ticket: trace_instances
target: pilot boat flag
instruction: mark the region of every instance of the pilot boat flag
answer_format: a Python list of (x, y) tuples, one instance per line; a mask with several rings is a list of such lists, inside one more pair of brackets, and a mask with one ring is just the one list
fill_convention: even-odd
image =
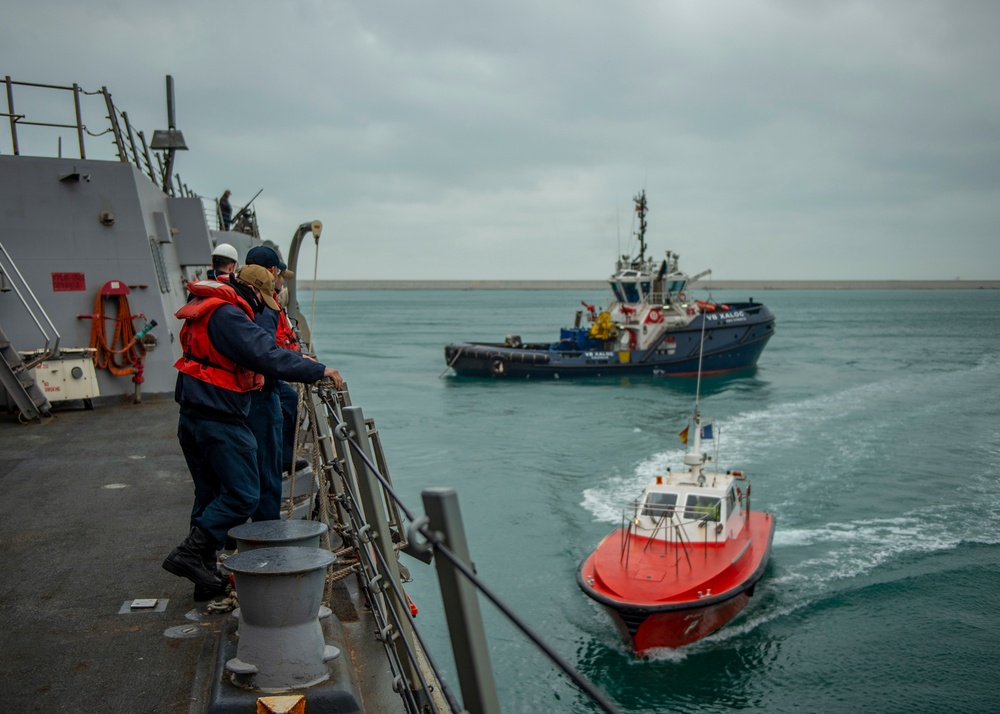
[[(714, 432), (712, 423), (708, 422), (700, 427), (700, 438), (703, 440), (710, 440), (714, 438)], [(687, 425), (684, 430), (679, 433), (679, 437), (683, 444), (687, 444), (689, 439), (689, 431), (690, 425)]]

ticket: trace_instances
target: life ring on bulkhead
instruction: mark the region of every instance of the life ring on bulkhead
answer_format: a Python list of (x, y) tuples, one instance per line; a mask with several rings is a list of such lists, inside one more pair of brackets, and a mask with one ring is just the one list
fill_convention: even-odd
[(686, 294), (682, 291), (678, 293), (678, 297), (681, 302), (685, 302), (687, 299)]
[(657, 308), (650, 310), (645, 318), (644, 322), (648, 324), (658, 324), (664, 322), (664, 317), (661, 310)]
[(624, 329), (619, 336), (619, 348), (622, 350), (634, 351), (636, 349), (637, 341), (637, 331), (633, 329)]
[(490, 369), (491, 374), (495, 377), (506, 377), (506, 361), (501, 358), (496, 358), (491, 361)]

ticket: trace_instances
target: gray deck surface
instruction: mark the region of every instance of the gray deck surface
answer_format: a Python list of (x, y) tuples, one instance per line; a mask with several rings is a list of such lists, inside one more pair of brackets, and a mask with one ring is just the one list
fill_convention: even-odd
[[(211, 663), (224, 616), (199, 616), (191, 597), (193, 585), (161, 569), (162, 559), (186, 534), (193, 493), (190, 478), (176, 439), (177, 406), (171, 399), (146, 399), (142, 405), (98, 405), (95, 410), (61, 409), (41, 424), (21, 426), (14, 417), (0, 413), (0, 651), (0, 699), (6, 712), (200, 712), (211, 684)], [(384, 665), (377, 647), (347, 654), (356, 662), (365, 662), (361, 680), (377, 680)], [(137, 598), (168, 599), (163, 611), (119, 614), (123, 604)], [(382, 701), (365, 694), (369, 711), (400, 710), (399, 698)], [(187, 628), (194, 635), (183, 639), (164, 635), (172, 628)], [(365, 629), (362, 622), (344, 626)]]
[[(0, 686), (7, 711), (188, 712), (196, 667), (203, 646), (213, 638), (165, 639), (166, 628), (194, 623), (184, 617), (193, 607), (191, 584), (162, 570), (161, 560), (185, 535), (192, 496), (191, 482), (176, 439), (177, 405), (168, 400), (147, 401), (139, 406), (99, 406), (94, 410), (61, 410), (41, 424), (22, 426), (6, 414), (0, 424), (0, 487), (4, 496), (0, 520), (0, 649), (4, 654), (0, 672)], [(122, 604), (135, 598), (168, 598), (165, 611), (119, 615)]]

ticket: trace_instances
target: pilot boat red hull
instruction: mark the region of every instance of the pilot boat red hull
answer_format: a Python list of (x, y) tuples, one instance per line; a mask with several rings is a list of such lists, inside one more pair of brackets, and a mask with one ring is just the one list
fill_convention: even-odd
[(774, 531), (774, 517), (766, 512), (750, 512), (745, 529), (734, 538), (712, 542), (709, 534), (703, 543), (695, 541), (682, 544), (651, 539), (629, 531), (617, 530), (608, 535), (583, 563), (578, 572), (578, 583), (584, 593), (605, 607), (618, 627), (640, 655), (654, 648), (675, 648), (697, 641), (726, 625), (746, 606), (767, 565)]

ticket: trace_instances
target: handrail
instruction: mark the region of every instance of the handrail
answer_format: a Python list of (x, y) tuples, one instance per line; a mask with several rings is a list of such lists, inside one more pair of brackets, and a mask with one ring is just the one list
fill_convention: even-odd
[[(619, 710), (609, 699), (551, 647), (485, 584), (466, 562), (450, 548), (447, 534), (432, 529), (428, 517), (420, 517), (402, 501), (389, 480), (381, 472), (362, 444), (358, 443), (361, 429), (356, 427), (363, 422), (359, 411), (351, 411), (352, 425), (341, 412), (337, 399), (328, 387), (320, 386), (317, 391), (318, 398), (323, 403), (336, 440), (347, 445), (353, 456), (365, 469), (354, 469), (357, 475), (366, 472), (376, 479), (384, 495), (394, 503), (410, 523), (408, 531), (411, 537), (417, 532), (425, 541), (413, 546), (430, 551), (435, 559), (441, 558), (457, 571), (496, 607), (578, 687), (601, 711), (616, 714)], [(423, 648), (423, 642), (406, 609), (390, 608), (378, 616), (393, 621), (391, 628), (380, 633), (387, 639), (399, 639), (403, 644), (395, 650), (411, 653), (416, 649), (407, 639), (407, 630), (413, 633)], [(371, 538), (377, 528), (363, 526), (353, 535), (362, 545), (367, 541), (372, 545), (373, 559), (381, 561), (378, 572), (383, 574), (392, 549), (381, 537)], [(383, 593), (387, 587), (400, 600), (401, 587), (391, 578), (379, 578), (378, 574), (366, 575), (367, 586), (371, 588), (370, 595)], [(356, 502), (348, 510), (352, 518), (373, 514), (363, 513)], [(454, 712), (461, 711), (450, 692), (444, 691)], [(478, 701), (476, 711), (493, 711), (488, 702)], [(348, 483), (345, 495), (353, 502), (357, 501), (357, 495), (352, 493), (353, 487)], [(362, 564), (370, 564), (367, 557), (361, 554), (370, 548), (362, 547), (357, 549)], [(425, 504), (431, 492), (424, 491)], [(431, 660), (431, 667), (437, 676), (438, 671)], [(440, 711), (437, 706), (430, 702), (433, 711)], [(371, 597), (370, 602), (377, 603), (379, 598)]]
[(9, 267), (0, 262), (0, 272), (9, 277), (13, 277), (10, 271), (12, 270), (55, 336), (55, 340), (51, 347), (52, 338), (45, 329), (29, 303), (25, 298), (15, 281), (11, 280), (10, 284), (45, 340), (45, 345), (42, 352), (25, 364), (26, 368), (30, 368), (52, 356), (58, 356), (60, 335), (54, 324), (33, 292), (4, 245), (0, 241), (0, 252), (4, 256)]
[[(94, 91), (86, 91), (76, 84), (65, 86), (12, 80), (10, 76), (5, 76), (1, 81), (6, 88), (7, 111), (0, 114), (9, 119), (9, 132), (12, 152), (16, 157), (23, 154), (18, 127), (44, 127), (58, 129), (75, 129), (78, 148), (77, 158), (87, 159), (85, 136), (98, 137), (108, 133), (112, 135), (115, 154), (120, 163), (131, 163), (166, 193), (173, 195), (190, 193), (177, 175), (177, 190), (173, 184), (173, 176), (162, 177), (162, 173), (155, 170), (147, 141), (143, 132), (134, 128), (126, 112), (120, 111), (114, 104), (111, 95), (106, 86)], [(14, 87), (21, 87), (68, 92), (73, 93), (73, 114), (76, 123), (70, 123), (29, 119), (27, 114), (15, 110)], [(90, 130), (84, 120), (81, 96), (100, 95), (107, 113), (101, 120), (107, 122), (103, 131), (95, 132)], [(160, 152), (156, 151), (156, 159), (161, 160)], [(63, 147), (60, 141), (60, 153)]]

